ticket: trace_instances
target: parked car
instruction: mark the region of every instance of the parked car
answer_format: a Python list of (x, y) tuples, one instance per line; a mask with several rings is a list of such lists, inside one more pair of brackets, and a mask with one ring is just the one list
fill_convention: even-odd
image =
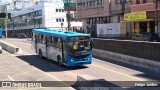
[(154, 33), (142, 33), (138, 34), (132, 37), (132, 40), (145, 41), (158, 41), (158, 35)]
[(22, 38), (26, 38), (26, 35), (24, 33), (20, 33), (19, 35), (18, 33), (18, 39)]
[(0, 44), (0, 53), (2, 53), (2, 48)]

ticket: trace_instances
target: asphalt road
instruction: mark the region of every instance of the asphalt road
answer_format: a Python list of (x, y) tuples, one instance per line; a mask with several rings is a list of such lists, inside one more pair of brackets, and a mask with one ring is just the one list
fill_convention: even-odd
[[(31, 49), (31, 43), (29, 40), (23, 39), (4, 39), (4, 41), (8, 42), (22, 48), (22, 52), (18, 54), (11, 54), (5, 51), (1, 54), (0, 55), (0, 81), (75, 81), (77, 80), (77, 76), (80, 76), (85, 78), (89, 80), (97, 80), (102, 79), (109, 82), (112, 81), (159, 81), (159, 79), (155, 77), (151, 76), (152, 73), (149, 74), (137, 69), (133, 67), (120, 65), (109, 62), (104, 61), (99, 59), (93, 58), (93, 62), (92, 64), (79, 67), (63, 67), (59, 66), (56, 62), (50, 60), (44, 59), (40, 59), (38, 55)], [(63, 89), (73, 89), (68, 87)]]

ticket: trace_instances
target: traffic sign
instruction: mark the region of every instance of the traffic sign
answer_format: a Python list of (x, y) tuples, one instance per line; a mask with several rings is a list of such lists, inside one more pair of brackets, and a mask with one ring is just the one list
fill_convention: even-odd
[(67, 11), (75, 11), (76, 9), (76, 3), (64, 3), (64, 10)]

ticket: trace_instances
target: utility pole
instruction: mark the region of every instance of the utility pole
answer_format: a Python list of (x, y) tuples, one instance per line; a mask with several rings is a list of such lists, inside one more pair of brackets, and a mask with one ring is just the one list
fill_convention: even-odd
[(14, 12), (12, 13), (11, 14), (12, 26), (14, 32)]
[(155, 32), (158, 36), (158, 4), (159, 0), (155, 0)]
[(7, 5), (8, 5), (10, 4), (5, 4), (5, 17), (6, 15), (5, 20), (5, 36), (7, 39), (8, 34), (7, 31), (8, 33), (7, 26), (8, 15), (7, 10)]
[(70, 11), (67, 11), (68, 17), (67, 15), (68, 21), (68, 32), (70, 29)]
[[(68, 9), (67, 13), (67, 17), (68, 25), (68, 32), (70, 28), (70, 11)], [(69, 0), (67, 0), (67, 3), (69, 3)]]

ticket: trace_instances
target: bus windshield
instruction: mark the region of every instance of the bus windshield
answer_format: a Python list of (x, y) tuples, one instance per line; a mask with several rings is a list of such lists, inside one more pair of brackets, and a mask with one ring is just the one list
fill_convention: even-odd
[[(83, 40), (81, 40), (76, 37), (78, 40), (73, 40), (72, 42), (72, 40), (68, 42), (68, 48), (69, 50), (68, 51), (70, 55), (74, 56), (78, 56), (87, 55), (91, 53), (91, 48), (92, 50), (91, 45), (91, 40), (87, 40), (85, 36), (85, 38), (83, 38)], [(82, 37), (80, 38), (82, 39)]]
[(1, 39), (3, 35), (2, 32), (2, 28), (0, 26), (0, 37)]

